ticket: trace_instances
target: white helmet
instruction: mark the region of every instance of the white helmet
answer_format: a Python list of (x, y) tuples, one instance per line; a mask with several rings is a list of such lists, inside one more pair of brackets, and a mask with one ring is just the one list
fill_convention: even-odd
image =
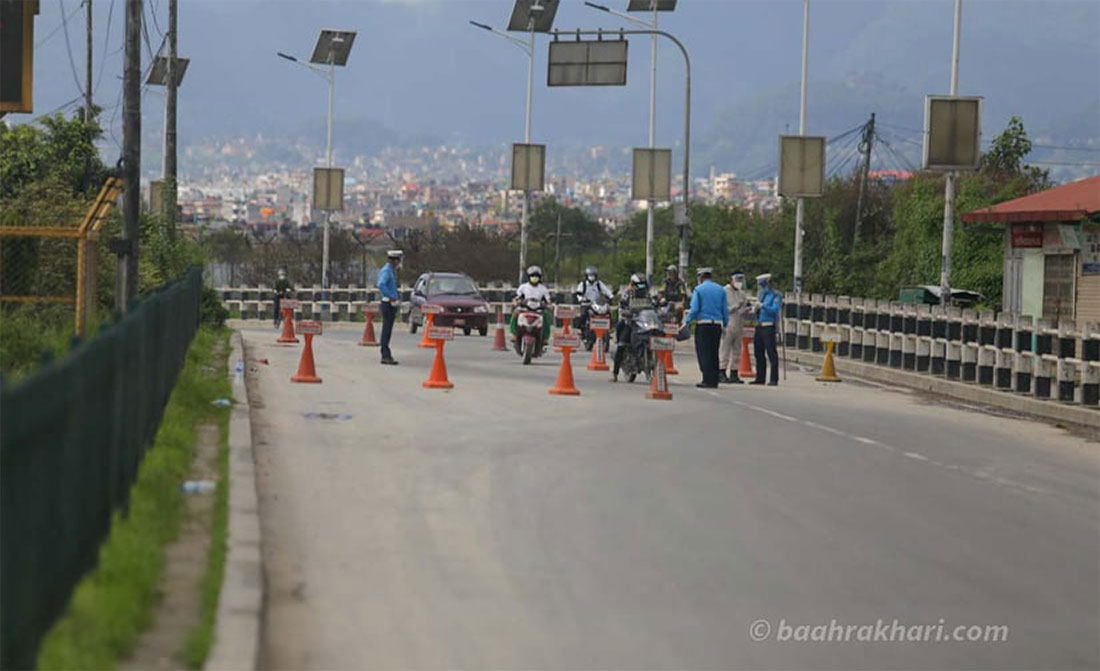
[(543, 273), (541, 268), (537, 265), (533, 265), (527, 268), (526, 273), (529, 276), (536, 275), (541, 277)]

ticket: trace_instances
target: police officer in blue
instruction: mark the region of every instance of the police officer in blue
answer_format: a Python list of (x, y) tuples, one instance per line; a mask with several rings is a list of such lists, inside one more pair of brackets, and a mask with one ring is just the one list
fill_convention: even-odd
[(723, 331), (728, 323), (729, 313), (727, 298), (724, 289), (712, 280), (712, 268), (702, 267), (697, 270), (697, 285), (692, 294), (689, 312), (684, 316), (682, 327), (687, 327), (692, 321), (696, 321), (695, 338), (695, 346), (698, 363), (702, 374), (702, 382), (695, 385), (700, 388), (717, 388), (719, 384), (719, 347)]
[(377, 285), (381, 298), (381, 312), (383, 321), (381, 333), (381, 364), (386, 365), (396, 365), (399, 363), (393, 357), (389, 346), (396, 317), (400, 304), (396, 274), (396, 270), (400, 267), (403, 255), (403, 251), (397, 250), (387, 251), (387, 263), (383, 265), (378, 274)]
[(783, 297), (771, 285), (771, 273), (766, 273), (756, 277), (758, 289), (757, 302), (757, 324), (754, 335), (754, 351), (756, 363), (756, 378), (749, 384), (760, 385), (765, 384), (766, 374), (766, 366), (765, 353), (771, 366), (770, 379), (767, 384), (771, 386), (777, 385), (779, 373), (776, 328), (779, 321)]

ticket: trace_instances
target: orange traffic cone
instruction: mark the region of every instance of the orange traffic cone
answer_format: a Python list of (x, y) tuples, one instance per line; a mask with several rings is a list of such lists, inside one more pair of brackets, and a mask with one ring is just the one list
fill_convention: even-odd
[(679, 371), (675, 367), (673, 362), (673, 358), (674, 350), (668, 350), (667, 353), (667, 366), (666, 375), (678, 375)]
[(283, 329), (281, 334), (276, 343), (298, 343), (299, 341), (295, 334), (293, 324), (293, 309), (286, 308), (281, 310), (283, 318)]
[(423, 338), (418, 342), (418, 347), (423, 348), (431, 348), (436, 346), (435, 342), (431, 339), (428, 336), (429, 329), (434, 325), (434, 314), (430, 313), (426, 315), (426, 320), (422, 326), (423, 330)]
[(505, 327), (503, 313), (503, 306), (498, 305), (497, 308), (494, 341), (492, 349), (495, 351), (507, 351), (505, 335)]
[(755, 375), (752, 364), (749, 345), (751, 338), (747, 337), (742, 337), (742, 347), (739, 367), (737, 373), (739, 378), (744, 379), (753, 379)]
[(606, 360), (606, 352), (604, 348), (604, 337), (605, 331), (601, 329), (595, 331), (596, 337), (592, 352), (591, 360), (587, 366), (587, 370), (598, 371), (608, 371), (609, 367)]
[(667, 361), (671, 351), (665, 350), (657, 353), (656, 362), (656, 369), (652, 375), (650, 388), (646, 395), (647, 398), (658, 400), (672, 400), (672, 394), (669, 390), (666, 375), (667, 367)]
[(297, 374), (291, 377), (291, 382), (302, 383), (321, 383), (322, 381), (316, 374), (312, 345), (313, 333), (304, 333), (305, 341), (305, 345), (302, 352), (298, 369)]
[(571, 363), (571, 354), (572, 348), (568, 347), (562, 347), (562, 361), (557, 380), (554, 387), (550, 389), (548, 393), (555, 395), (569, 395), (571, 396), (580, 395), (580, 391), (575, 386)]
[(448, 379), (443, 350), (444, 346), (444, 340), (430, 340), (436, 351), (429, 377), (429, 379), (423, 382), (422, 386), (426, 388), (432, 388), (451, 389), (454, 385)]
[(374, 313), (368, 308), (366, 312), (366, 325), (361, 340), (358, 344), (361, 346), (379, 346), (379, 343), (376, 339), (373, 323), (374, 319)]

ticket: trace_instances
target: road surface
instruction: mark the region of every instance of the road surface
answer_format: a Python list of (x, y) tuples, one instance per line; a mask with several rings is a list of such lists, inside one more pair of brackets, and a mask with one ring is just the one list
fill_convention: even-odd
[[(433, 355), (398, 325), (394, 348), (400, 367), (380, 367), (378, 348), (358, 347), (359, 329), (335, 326), (315, 341), (320, 385), (290, 384), (301, 349), (275, 345), (275, 329), (245, 327), (267, 590), (261, 663), (270, 668), (438, 669), (447, 668), (595, 669), (874, 668), (1097, 668), (1100, 664), (1100, 445), (1094, 437), (1038, 423), (944, 404), (901, 390), (855, 383), (824, 385), (793, 369), (780, 387), (694, 388), (699, 372), (687, 352), (678, 352), (673, 401), (646, 400), (644, 384), (610, 384), (608, 375), (573, 366), (581, 397), (549, 397), (561, 359), (555, 354), (524, 368), (513, 353), (490, 351), (491, 337), (459, 337), (445, 349), (453, 392), (423, 389)], [(953, 641), (954, 634), (994, 640)]]

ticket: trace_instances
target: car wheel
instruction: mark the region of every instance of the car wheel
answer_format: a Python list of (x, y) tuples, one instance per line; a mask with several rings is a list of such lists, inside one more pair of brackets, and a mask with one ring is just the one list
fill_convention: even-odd
[(483, 337), (487, 336), (488, 332), (488, 326), (483, 326), (478, 328), (479, 335)]
[(463, 333), (466, 337), (470, 335), (472, 330), (469, 326), (463, 328)]

